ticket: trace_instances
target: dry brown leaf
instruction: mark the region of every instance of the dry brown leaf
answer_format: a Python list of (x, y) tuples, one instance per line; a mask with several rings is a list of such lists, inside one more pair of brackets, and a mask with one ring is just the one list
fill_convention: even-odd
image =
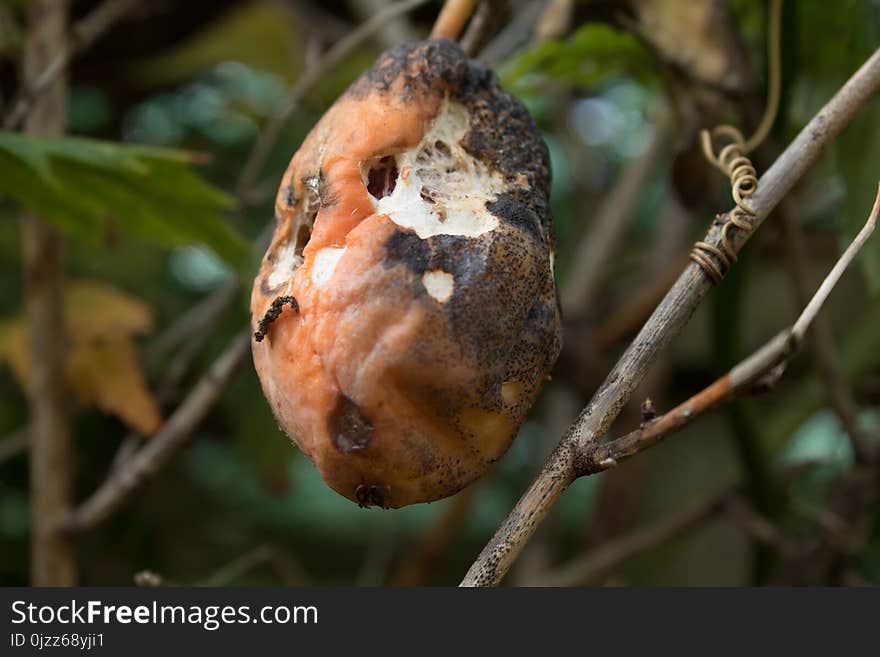
[[(65, 291), (65, 320), (70, 343), (66, 363), (66, 380), (82, 403), (95, 406), (118, 417), (127, 425), (145, 435), (151, 435), (157, 431), (162, 421), (158, 407), (149, 390), (138, 362), (136, 349), (132, 337), (146, 333), (152, 328), (152, 313), (145, 303), (104, 283), (79, 281), (71, 283)], [(24, 320), (22, 315), (0, 325), (0, 360), (5, 360), (22, 387), (26, 386), (29, 371)]]
[(129, 337), (96, 341), (79, 346), (68, 355), (67, 372), (69, 384), (80, 399), (89, 401), (105, 412), (115, 415), (130, 427), (145, 435), (151, 435), (157, 431), (162, 421), (158, 408), (145, 382), (140, 369), (135, 348)]
[(89, 281), (76, 281), (69, 284), (65, 291), (65, 317), (68, 332), (75, 341), (86, 341), (98, 338), (141, 335), (151, 332), (153, 325), (151, 308), (142, 301), (127, 294), (105, 283)]

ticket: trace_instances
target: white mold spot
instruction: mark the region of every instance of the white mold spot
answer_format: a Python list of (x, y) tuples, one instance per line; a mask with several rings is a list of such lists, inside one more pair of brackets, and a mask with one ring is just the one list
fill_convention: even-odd
[(279, 246), (276, 252), (276, 260), (273, 268), (268, 278), (268, 283), (270, 287), (274, 288), (284, 283), (293, 276), (294, 272), (302, 265), (303, 261), (302, 256), (298, 254), (296, 245), (292, 242), (287, 242), (286, 244)]
[(422, 278), (423, 285), (430, 296), (439, 302), (444, 303), (450, 299), (454, 290), (454, 278), (452, 274), (439, 270), (432, 270), (425, 273)]
[[(469, 117), (466, 107), (446, 99), (418, 146), (398, 154), (395, 158), (396, 184), (382, 184), (382, 193), (376, 194), (375, 175), (370, 175), (375, 162), (365, 162), (364, 180), (371, 192), (378, 213), (386, 215), (399, 226), (412, 229), (422, 238), (443, 234), (476, 237), (497, 228), (500, 222), (485, 206), (507, 188), (502, 178), (464, 150), (460, 143), (468, 131)], [(387, 170), (391, 170), (387, 158), (383, 158)]]
[(327, 281), (332, 275), (339, 260), (343, 254), (346, 248), (332, 247), (325, 247), (317, 252), (314, 258), (311, 269), (311, 279), (314, 284), (320, 285)]

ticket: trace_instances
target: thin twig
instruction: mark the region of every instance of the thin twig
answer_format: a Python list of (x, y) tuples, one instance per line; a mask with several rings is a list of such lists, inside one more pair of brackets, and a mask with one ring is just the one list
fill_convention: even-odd
[[(32, 521), (31, 562), (32, 584), (39, 586), (71, 586), (76, 582), (76, 562), (73, 541), (56, 531), (56, 524), (71, 508), (73, 501), (73, 447), (68, 392), (62, 373), (65, 367), (67, 342), (64, 314), (64, 241), (57, 229), (43, 222), (40, 218), (26, 214), (22, 221), (25, 314), (29, 371), (26, 389), (29, 416), (30, 460), (30, 494)], [(24, 83), (30, 85), (59, 52), (64, 52), (67, 26), (68, 3), (61, 0), (32, 0), (27, 6), (27, 27), (24, 56)], [(66, 123), (67, 92), (63, 65), (27, 115), (24, 128), (27, 135), (56, 136), (63, 133)]]
[(435, 39), (445, 38), (454, 40), (458, 39), (465, 25), (468, 21), (473, 13), (478, 0), (446, 0), (431, 31), (430, 38)]
[(152, 339), (143, 352), (144, 358), (147, 363), (153, 363), (163, 358), (182, 343), (191, 338), (215, 326), (217, 322), (226, 310), (235, 300), (241, 287), (241, 283), (237, 276), (231, 276), (227, 281), (181, 315), (158, 335)]
[(749, 505), (740, 494), (732, 494), (725, 504), (725, 509), (730, 520), (739, 527), (749, 536), (758, 542), (769, 546), (783, 556), (793, 554), (796, 549), (794, 542), (788, 537), (775, 525)]
[(532, 35), (538, 20), (549, 0), (532, 0), (526, 6), (515, 13), (513, 18), (505, 28), (484, 48), (478, 58), (483, 62), (493, 68), (502, 62), (519, 47), (527, 43)]
[(464, 52), (473, 57), (486, 42), (498, 24), (500, 19), (503, 15), (503, 0), (481, 0), (474, 13), (472, 18), (459, 42)]
[(856, 256), (863, 245), (874, 231), (880, 211), (880, 184), (878, 184), (878, 192), (868, 219), (860, 231), (837, 261), (834, 266), (797, 320), (792, 328), (792, 338), (800, 342), (810, 324), (843, 274)]
[[(194, 333), (183, 347), (178, 351), (166, 370), (161, 380), (155, 388), (154, 397), (160, 406), (168, 405), (177, 395), (178, 389), (184, 379), (190, 371), (197, 357), (205, 346), (206, 342), (203, 335), (199, 333)], [(115, 470), (125, 465), (130, 458), (134, 455), (143, 443), (145, 437), (137, 431), (131, 431), (123, 439), (113, 458), (111, 469)]]
[(18, 97), (13, 101), (11, 110), (3, 121), (3, 128), (9, 130), (16, 128), (25, 118), (36, 100), (48, 90), (66, 68), (74, 56), (86, 50), (102, 35), (128, 13), (140, 4), (137, 0), (105, 0), (90, 13), (74, 25), (65, 44), (61, 44), (56, 54), (44, 69), (32, 80), (26, 81)]
[[(827, 318), (821, 314), (815, 319), (808, 343), (819, 374), (824, 384), (829, 404), (837, 415), (852, 445), (855, 456), (861, 462), (866, 462), (870, 454), (869, 444), (859, 424), (858, 417), (858, 407), (843, 373), (837, 347)], [(795, 287), (795, 293), (801, 305), (807, 304), (810, 295), (808, 277), (808, 256), (803, 231), (789, 200), (785, 200), (780, 206), (780, 217), (785, 235), (786, 249)]]
[(251, 336), (250, 329), (246, 329), (236, 336), (165, 423), (160, 431), (154, 436), (132, 457), (122, 466), (111, 471), (108, 477), (90, 497), (63, 522), (63, 529), (72, 532), (81, 532), (95, 527), (112, 512), (146, 479), (157, 471), (177, 449), (183, 446), (191, 433), (206, 416), (232, 377), (246, 358), (250, 349)]
[[(400, 15), (386, 22), (384, 26), (378, 31), (378, 39), (383, 48), (388, 48), (417, 39), (414, 27), (405, 15)], [(382, 10), (387, 0), (349, 0), (347, 4), (351, 5), (360, 21), (366, 21), (373, 15)]]
[(215, 587), (226, 586), (257, 568), (263, 565), (269, 565), (284, 586), (303, 586), (308, 584), (308, 579), (302, 567), (287, 554), (271, 544), (263, 544), (247, 551), (223, 566), (207, 577), (198, 586)]
[[(685, 325), (712, 284), (698, 264), (690, 263), (613, 369), (588, 405), (563, 438), (542, 471), (481, 553), (462, 581), (463, 586), (495, 585), (499, 583), (524, 545), (558, 498), (578, 475), (577, 462), (588, 446), (603, 436), (644, 375), (656, 356)], [(737, 253), (773, 209), (816, 160), (826, 146), (880, 86), (880, 49), (878, 49), (805, 127), (759, 181), (758, 189), (749, 200), (753, 214), (750, 218), (750, 230), (729, 231), (731, 249)], [(729, 219), (729, 215), (721, 215), (703, 240), (716, 248), (720, 245), (722, 228)]]
[(570, 31), (575, 8), (575, 0), (550, 0), (537, 22), (534, 33), (534, 42), (537, 44), (548, 40), (561, 38)]

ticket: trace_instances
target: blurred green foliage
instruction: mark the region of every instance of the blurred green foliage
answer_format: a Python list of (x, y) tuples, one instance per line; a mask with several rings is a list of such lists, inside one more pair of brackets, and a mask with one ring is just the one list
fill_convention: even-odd
[(585, 89), (594, 88), (622, 76), (645, 82), (654, 80), (654, 70), (648, 51), (634, 36), (603, 24), (585, 24), (567, 39), (550, 39), (514, 57), (501, 68), (500, 75), (503, 83), (518, 95), (527, 95), (538, 85), (543, 84), (549, 79), (560, 85)]
[(106, 240), (114, 233), (127, 233), (166, 246), (200, 242), (209, 246), (234, 266), (244, 266), (248, 252), (247, 245), (227, 224), (222, 215), (232, 204), (228, 195), (207, 184), (194, 173), (191, 166), (195, 158), (192, 153), (152, 147), (118, 144), (77, 137), (37, 138), (10, 132), (0, 132), (0, 192), (20, 203), (23, 207), (75, 236), (98, 242)]

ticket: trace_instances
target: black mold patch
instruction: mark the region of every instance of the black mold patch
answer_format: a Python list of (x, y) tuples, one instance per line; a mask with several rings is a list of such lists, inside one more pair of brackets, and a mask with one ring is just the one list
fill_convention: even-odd
[(503, 406), (500, 393), (500, 383), (516, 378), (529, 390), (540, 383), (534, 373), (547, 371), (558, 355), (561, 345), (557, 299), (548, 262), (544, 258), (548, 246), (536, 241), (533, 232), (505, 226), (476, 238), (460, 236), (440, 235), (422, 239), (411, 230), (397, 230), (385, 243), (383, 266), (387, 269), (400, 265), (412, 272), (413, 299), (428, 298), (420, 277), (428, 270), (440, 269), (453, 275), (455, 286), (453, 295), (439, 310), (445, 319), (448, 335), (461, 352), (447, 356), (474, 362), (477, 370), (486, 373), (473, 383), (473, 388), (484, 391), (480, 402), (486, 410), (500, 410)]
[(422, 239), (414, 231), (407, 229), (399, 229), (385, 242), (385, 255), (383, 266), (388, 269), (401, 264), (405, 266), (419, 278), (415, 295), (419, 296), (426, 293), (419, 279), (426, 271), (441, 270), (452, 275), (455, 282), (456, 290), (465, 289), (482, 271), (481, 263), (485, 258), (481, 255), (485, 252), (488, 238), (477, 238), (455, 235), (437, 235)]
[(414, 273), (420, 276), (427, 270), (431, 255), (431, 249), (427, 240), (423, 240), (414, 232), (410, 230), (396, 230), (385, 244), (385, 258), (382, 264), (387, 270), (402, 263)]
[(372, 437), (373, 427), (369, 420), (365, 417), (357, 403), (346, 395), (342, 394), (337, 397), (337, 402), (328, 419), (328, 431), (335, 447), (344, 454), (360, 451), (369, 446)]
[(487, 202), (486, 207), (490, 212), (504, 222), (519, 230), (524, 232), (531, 236), (540, 243), (544, 243), (544, 237), (540, 220), (527, 205), (510, 193), (503, 193), (493, 201)]

